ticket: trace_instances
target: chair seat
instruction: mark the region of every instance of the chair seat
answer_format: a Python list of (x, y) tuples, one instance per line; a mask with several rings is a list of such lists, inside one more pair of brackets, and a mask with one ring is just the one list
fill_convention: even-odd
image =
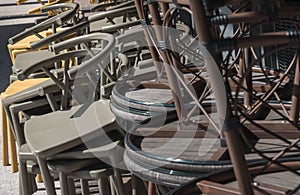
[(28, 144), (35, 153), (41, 157), (47, 157), (72, 148), (79, 145), (84, 141), (87, 141), (102, 135), (107, 131), (115, 129), (115, 118), (109, 107), (109, 100), (101, 100), (88, 105), (84, 105), (76, 106), (69, 110), (65, 111), (59, 111), (39, 116), (32, 117), (30, 120), (25, 123), (25, 136)]
[(7, 89), (1, 94), (1, 98), (5, 98), (7, 97), (15, 94), (21, 92), (23, 93), (25, 89), (31, 88), (32, 87), (45, 81), (49, 80), (49, 78), (39, 78), (37, 79), (27, 79), (23, 81), (16, 81), (9, 85)]
[(16, 56), (14, 66), (15, 71), (17, 72), (26, 68), (44, 59), (48, 59), (50, 57), (56, 56), (54, 55), (56, 54), (47, 50), (38, 50), (40, 51), (35, 51), (31, 52), (23, 53)]

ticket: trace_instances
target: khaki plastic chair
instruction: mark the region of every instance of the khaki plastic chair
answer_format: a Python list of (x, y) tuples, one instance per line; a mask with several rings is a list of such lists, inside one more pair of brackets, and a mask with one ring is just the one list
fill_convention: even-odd
[[(8, 142), (10, 146), (10, 158), (11, 162), (12, 172), (17, 172), (18, 170), (18, 166), (16, 150), (14, 134), (12, 129), (11, 128), (11, 124), (9, 123), (10, 119), (7, 119), (6, 111), (5, 111), (3, 103), (1, 103), (2, 111), (2, 164), (5, 166), (9, 165), (8, 164)], [(5, 92), (1, 93), (1, 101), (3, 102), (4, 99), (15, 94), (20, 92), (27, 88), (29, 88), (42, 82), (48, 79), (46, 78), (44, 79), (33, 79), (22, 81), (17, 81), (10, 85), (5, 91)]]
[[(41, 126), (37, 124), (33, 124), (39, 121), (45, 121), (38, 118), (42, 117), (46, 117), (48, 121), (51, 117), (55, 117), (52, 119), (57, 122), (54, 123), (58, 124), (58, 119), (59, 117), (63, 125), (59, 125), (65, 130), (62, 131), (55, 127), (53, 130), (55, 129), (64, 134), (66, 135), (64, 136), (58, 136), (62, 138), (58, 140), (56, 136), (55, 136), (51, 139), (46, 139), (50, 142), (43, 146), (49, 147), (53, 146), (57, 144), (62, 144), (59, 150), (57, 147), (53, 147), (55, 148), (49, 155), (49, 157), (47, 153), (43, 154), (42, 150), (44, 149), (39, 149), (35, 147), (38, 145), (34, 145), (40, 140), (35, 140), (35, 138), (31, 137), (31, 133), (25, 133), (25, 135), (28, 146), (31, 148), (38, 160), (46, 187), (48, 193), (54, 193), (54, 191), (50, 177), (50, 176), (46, 167), (44, 167), (45, 164), (44, 160), (43, 160), (46, 154), (49, 158), (55, 154), (53, 152), (57, 153), (62, 152), (79, 144), (81, 139), (80, 137), (75, 138), (74, 136), (78, 136), (76, 128), (72, 122), (67, 122), (71, 119), (69, 117), (74, 114), (74, 110), (82, 108), (83, 107), (79, 106), (73, 108), (69, 111), (61, 111), (53, 112), (53, 114), (40, 116), (41, 117), (35, 117), (31, 119), (27, 122), (25, 124), (25, 132), (27, 131), (27, 125), (31, 125), (32, 124), (36, 129), (36, 127), (40, 128)], [(92, 68), (90, 67), (80, 66), (76, 69), (75, 73), (82, 73), (87, 71), (85, 70), (89, 70)], [(26, 78), (26, 74), (27, 75), (31, 73), (26, 71), (28, 70), (24, 70), (19, 74), (19, 78)], [(99, 56), (99, 55), (94, 58), (98, 59), (101, 56), (106, 56), (109, 50), (105, 49), (104, 51), (105, 55), (104, 54)], [(102, 106), (107, 105), (108, 110), (109, 108), (109, 103), (105, 103), (101, 101), (100, 102), (95, 104), (104, 105)], [(100, 37), (105, 36), (101, 34), (99, 35), (95, 35), (91, 34), (86, 36), (93, 37)], [(92, 57), (91, 60), (86, 62), (96, 65), (97, 63), (95, 64), (96, 60), (92, 61)], [(112, 43), (109, 43), (109, 48), (113, 48), (114, 46), (114, 42), (110, 42)], [(104, 119), (109, 116), (107, 111), (105, 113), (106, 115), (100, 118)], [(67, 129), (71, 131), (70, 134), (67, 132), (63, 132)], [(46, 129), (42, 130), (41, 128), (41, 132), (47, 133)], [(66, 144), (67, 145), (63, 145), (64, 142), (60, 142), (64, 140), (65, 138)], [(88, 119), (89, 118), (93, 117), (93, 115), (87, 115)], [(113, 36), (104, 35), (108, 38)], [(45, 150), (49, 152), (50, 152), (50, 148)], [(93, 131), (96, 130), (94, 129), (96, 128), (89, 129)], [(107, 121), (107, 122), (111, 123), (112, 121), (111, 120)], [(89, 113), (88, 111), (87, 111), (82, 114)], [(73, 130), (75, 134), (71, 133)], [(109, 38), (108, 40), (112, 40), (113, 39)], [(70, 74), (71, 72), (74, 70), (70, 70)], [(84, 116), (82, 116), (78, 118), (82, 118)], [(29, 129), (33, 130), (31, 127)], [(88, 134), (88, 129), (86, 129)], [(42, 152), (42, 153), (39, 153), (39, 151)], [(84, 38), (81, 39), (84, 40)], [(104, 122), (103, 125), (105, 124)], [(29, 131), (32, 132), (34, 131)], [(49, 133), (51, 132), (50, 130)], [(31, 139), (33, 138), (34, 140)], [(77, 139), (79, 138), (80, 140)]]

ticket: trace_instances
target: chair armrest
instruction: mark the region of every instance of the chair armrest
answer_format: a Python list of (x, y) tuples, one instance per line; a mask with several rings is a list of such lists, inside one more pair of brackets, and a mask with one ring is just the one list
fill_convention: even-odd
[(66, 53), (60, 54), (38, 62), (21, 71), (17, 76), (19, 80), (24, 80), (31, 74), (40, 70), (51, 68), (55, 62), (59, 62), (63, 60), (67, 60), (72, 58), (75, 57), (83, 57), (87, 55), (89, 53), (85, 50), (75, 50), (77, 51), (73, 51)]
[(89, 22), (85, 21), (67, 29), (57, 33), (51, 35), (41, 40), (34, 42), (30, 44), (31, 49), (36, 49), (42, 47), (51, 43), (57, 40), (61, 39), (79, 31), (84, 28), (88, 27), (89, 26)]
[[(102, 37), (107, 34), (101, 33), (95, 33), (91, 34), (83, 35), (81, 36), (72, 38), (62, 42), (52, 45), (49, 46), (50, 51), (57, 53), (65, 49), (71, 48), (82, 43), (86, 43), (95, 40), (103, 39)], [(113, 39), (108, 38), (109, 40), (107, 41), (113, 41)]]
[(58, 25), (62, 25), (63, 24), (67, 21), (74, 17), (74, 16), (79, 9), (79, 4), (77, 3), (64, 3), (60, 4), (56, 4), (48, 6), (41, 8), (42, 13), (43, 12), (46, 12), (58, 9), (66, 8), (70, 9), (68, 10), (54, 16), (56, 18), (56, 22)]
[(138, 25), (141, 23), (140, 20), (135, 20), (137, 21), (132, 21), (124, 23), (117, 24), (108, 26), (103, 26), (102, 28), (102, 32), (111, 33), (118, 31), (116, 30), (127, 28)]
[(14, 44), (19, 41), (30, 35), (32, 35), (39, 32), (47, 29), (51, 27), (52, 24), (62, 25), (64, 22), (69, 20), (74, 16), (76, 12), (79, 7), (79, 4), (71, 3), (67, 3), (65, 4), (59, 4), (53, 5), (43, 8), (43, 11), (48, 11), (53, 9), (64, 8), (70, 8), (70, 10), (63, 12), (48, 19), (32, 27), (27, 29), (20, 33), (10, 38), (9, 38), (8, 42), (11, 44)]
[(112, 7), (108, 8), (107, 11), (112, 10), (113, 10), (125, 7), (134, 5), (134, 1), (126, 1), (128, 2), (124, 2)]
[(99, 68), (104, 69), (106, 66), (101, 63), (101, 61), (107, 62), (110, 61), (106, 58), (108, 58), (110, 53), (112, 52), (115, 47), (115, 39), (113, 35), (112, 34), (102, 33), (94, 33), (93, 37), (94, 36), (98, 36), (99, 40), (104, 40), (108, 42), (104, 49), (103, 49), (89, 60), (87, 61), (83, 64), (72, 69), (68, 71), (68, 74), (71, 79), (74, 79), (76, 75), (79, 75), (84, 74), (93, 69), (96, 67), (101, 67)]
[(104, 2), (106, 3), (95, 5), (97, 6), (93, 6), (90, 10), (92, 12), (100, 11), (107, 10), (106, 8), (110, 6), (113, 6), (117, 4), (114, 2)]
[(88, 21), (90, 22), (94, 22), (98, 20), (105, 19), (106, 17), (110, 17), (114, 18), (116, 17), (123, 16), (125, 12), (126, 13), (130, 11), (136, 11), (136, 7), (134, 6), (130, 6), (126, 7), (118, 9), (108, 11), (99, 13), (88, 17)]
[[(123, 15), (129, 11), (134, 11), (136, 10), (135, 6), (129, 6), (131, 7), (127, 7), (110, 11), (108, 11), (96, 14), (88, 17), (87, 21), (84, 21), (65, 30), (54, 34), (47, 37), (41, 40), (35, 42), (30, 45), (31, 49), (36, 49), (55, 41), (59, 39), (78, 32), (83, 29), (89, 27), (90, 23), (96, 22), (99, 20), (107, 18), (105, 17), (115, 18), (113, 17), (118, 17)], [(103, 32), (111, 32), (112, 30), (116, 30), (128, 27), (134, 25), (138, 24), (138, 22), (136, 21), (125, 23), (113, 25), (103, 28)]]

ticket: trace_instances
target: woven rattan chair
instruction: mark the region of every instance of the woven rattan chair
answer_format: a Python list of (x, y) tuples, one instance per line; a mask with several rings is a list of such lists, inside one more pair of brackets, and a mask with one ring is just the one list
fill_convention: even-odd
[[(299, 13), (288, 1), (282, 4), (276, 1), (255, 2), (245, 1), (239, 1), (237, 5), (232, 2), (220, 1), (211, 3), (207, 1), (191, 1), (180, 1), (171, 6), (165, 1), (148, 2), (148, 9), (142, 9), (143, 1), (135, 1), (138, 12), (141, 20), (148, 25), (145, 29), (146, 35), (150, 38), (149, 42), (155, 46), (152, 55), (153, 61), (162, 61), (169, 65), (170, 72), (177, 72), (176, 68), (180, 67), (179, 60), (171, 60), (176, 57), (175, 51), (164, 47), (172, 44), (172, 33), (168, 34), (155, 25), (151, 31), (151, 25), (148, 21), (150, 12), (154, 24), (175, 28), (172, 22), (177, 20), (177, 13), (184, 11), (190, 13), (195, 25), (193, 29), (199, 42), (197, 47), (185, 48), (191, 52), (199, 50), (202, 55), (214, 97), (212, 107), (216, 107), (219, 120), (216, 124), (220, 136), (226, 140), (221, 139), (221, 149), (228, 152), (232, 161), (222, 168), (233, 168), (238, 185), (234, 191), (243, 194), (250, 194), (257, 190), (273, 191), (273, 186), (266, 187), (262, 184), (261, 188), (252, 184), (254, 177), (265, 171), (275, 171), (273, 166), (277, 166), (281, 170), (287, 171), (298, 176), (299, 164), (292, 164), (296, 157), (288, 151), (291, 146), (298, 155), (299, 106), (298, 69), (298, 52), (292, 48), (299, 43), (297, 26)], [(169, 187), (180, 185), (182, 181), (192, 179), (201, 165), (207, 165), (208, 161), (189, 162), (196, 167), (189, 167), (190, 171), (185, 172), (183, 165), (186, 159), (173, 158), (169, 156), (156, 157), (157, 153), (149, 153), (142, 151), (143, 139), (152, 137), (155, 144), (155, 136), (164, 138), (169, 131), (164, 127), (145, 130), (137, 129), (126, 140), (128, 151), (125, 160), (130, 170), (139, 177), (151, 182)], [(204, 181), (197, 184), (200, 189), (205, 193), (219, 194), (233, 189), (219, 183), (215, 184)], [(265, 139), (272, 139), (272, 143), (280, 140), (288, 145), (278, 152), (258, 149)], [(295, 26), (282, 32), (276, 32), (274, 28), (262, 28), (269, 24), (276, 25), (287, 20)], [(182, 88), (186, 86), (180, 74), (168, 75), (168, 83), (177, 85)], [(222, 154), (210, 162), (214, 168), (221, 168), (226, 160)], [(286, 49), (292, 49), (292, 59), (283, 58), (278, 54)], [(227, 5), (233, 11), (229, 15), (221, 14), (219, 7)], [(208, 117), (203, 121), (197, 122), (201, 128), (213, 123)], [(184, 121), (187, 114), (183, 111), (178, 115), (179, 121)], [(284, 68), (275, 65), (283, 61), (288, 65)], [(189, 129), (182, 128), (183, 135), (188, 136)], [(187, 192), (179, 191), (183, 193), (189, 193), (195, 189), (189, 185), (190, 189), (186, 188)], [(294, 193), (299, 189), (299, 184), (291, 188)], [(249, 155), (257, 155), (256, 159), (249, 160)], [(233, 33), (224, 33), (232, 26)], [(165, 173), (172, 173), (175, 177), (167, 177)], [(194, 96), (193, 102), (199, 102), (198, 98)], [(180, 132), (177, 127), (172, 135)], [(254, 174), (255, 167), (261, 171)], [(182, 104), (175, 103), (178, 109)], [(279, 125), (277, 120), (281, 121), (284, 125)], [(296, 67), (295, 76), (292, 72)], [(160, 14), (164, 17), (161, 22)], [(219, 176), (223, 177), (224, 170)], [(137, 137), (134, 133), (140, 133)], [(271, 158), (267, 157), (272, 153)], [(264, 4), (268, 2), (272, 4)]]
[[(297, 27), (299, 12), (292, 8), (299, 6), (288, 0), (282, 4), (276, 1), (261, 1), (252, 3), (241, 1), (243, 9), (238, 8), (228, 15), (214, 15), (219, 5), (213, 4), (204, 6), (204, 2), (194, 1), (179, 2), (182, 7), (187, 6), (192, 14), (199, 41), (203, 44), (201, 52), (206, 63), (206, 68), (209, 75), (216, 102), (218, 114), (221, 121), (220, 127), (224, 134), (234, 170), (221, 171), (214, 174), (209, 174), (187, 184), (184, 189), (180, 186), (173, 194), (197, 193), (214, 194), (226, 194), (239, 193), (243, 194), (264, 193), (274, 193), (275, 189), (283, 193), (297, 193), (299, 189), (299, 184), (290, 185), (290, 190), (284, 186), (278, 187), (274, 181), (264, 185), (265, 180), (259, 180), (259, 177), (271, 172), (289, 172), (299, 179), (297, 157), (299, 150), (299, 133), (299, 88), (296, 87), (299, 81), (297, 74), (299, 74), (298, 53), (293, 47), (299, 44)], [(271, 24), (286, 23), (286, 19), (293, 24), (293, 28), (278, 32), (273, 28), (261, 28)], [(271, 62), (275, 58), (280, 65), (283, 60), (279, 53), (290, 51), (293, 59), (284, 58), (287, 68), (281, 69)], [(286, 146), (279, 144), (277, 150), (259, 148), (261, 143), (271, 146), (277, 142), (285, 142)], [(234, 33), (225, 38), (221, 35), (231, 23), (235, 24)], [(246, 161), (247, 155), (252, 153), (260, 157), (252, 163)], [(235, 189), (224, 184), (234, 180), (238, 183)], [(260, 140), (253, 142), (251, 134), (254, 134)], [(251, 152), (246, 148), (241, 149), (243, 144), (250, 148)], [(270, 143), (264, 142), (264, 139), (271, 139)], [(229, 3), (229, 7), (235, 7), (228, 2), (223, 2), (224, 4)], [(218, 31), (211, 27), (221, 27)], [(216, 36), (211, 32), (222, 33)], [(293, 183), (291, 179), (287, 179), (289, 184)], [(296, 154), (291, 153), (290, 146)], [(228, 60), (230, 55), (234, 60)], [(281, 121), (282, 127), (277, 122)]]

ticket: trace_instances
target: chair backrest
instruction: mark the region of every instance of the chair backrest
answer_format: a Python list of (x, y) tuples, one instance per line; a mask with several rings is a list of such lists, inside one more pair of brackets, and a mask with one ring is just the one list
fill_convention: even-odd
[(51, 5), (41, 8), (41, 11), (44, 12), (52, 10), (56, 10), (60, 9), (62, 12), (54, 16), (50, 17), (46, 20), (32, 27), (27, 29), (16, 35), (10, 38), (8, 41), (10, 44), (14, 44), (23, 39), (31, 35), (35, 35), (41, 38), (39, 34), (38, 33), (42, 31), (46, 30), (52, 27), (55, 34), (55, 30), (58, 26), (62, 26), (66, 22), (72, 19), (75, 24), (76, 20), (75, 15), (79, 8), (79, 4), (75, 3), (65, 3), (63, 4), (57, 4)]
[[(119, 9), (103, 12), (98, 13), (91, 15), (81, 22), (75, 25), (74, 26), (52, 35), (42, 40), (32, 43), (31, 46), (32, 49), (36, 49), (48, 44), (59, 39), (59, 38), (64, 37), (70, 36), (76, 34), (77, 36), (80, 35), (84, 34), (89, 33), (91, 29), (89, 28), (93, 25), (97, 25), (100, 21), (105, 21), (100, 24), (102, 25), (107, 21), (112, 22), (111, 25), (104, 25), (107, 26), (113, 26), (110, 28), (114, 28), (114, 32), (119, 31), (117, 30), (127, 29), (131, 26), (133, 25), (129, 20), (130, 24), (129, 26), (125, 21), (128, 20), (127, 16), (127, 12), (134, 11), (136, 7), (132, 6), (128, 6), (130, 7), (123, 7)], [(123, 17), (123, 23), (125, 24), (116, 24), (112, 21), (116, 18), (120, 18), (118, 17)], [(104, 32), (105, 32), (102, 28), (104, 27), (102, 26), (97, 26), (97, 31)]]
[[(27, 78), (32, 72), (39, 70), (43, 71), (50, 78), (56, 83), (58, 87), (62, 89), (66, 97), (64, 97), (64, 102), (67, 101), (68, 97), (72, 97), (79, 102), (84, 102), (87, 100), (80, 94), (74, 94), (78, 92), (75, 90), (71, 90), (71, 85), (74, 85), (75, 80), (83, 75), (89, 78), (93, 87), (97, 86), (97, 78), (94, 82), (93, 77), (98, 77), (96, 70), (103, 68), (106, 64), (107, 60), (111, 51), (115, 45), (115, 41), (113, 35), (102, 33), (95, 33), (91, 34), (73, 38), (60, 43), (52, 47), (54, 51), (58, 52), (61, 50), (65, 50), (65, 52), (56, 55), (45, 60), (40, 61), (28, 68), (21, 71), (18, 75), (18, 80), (23, 80)], [(57, 75), (60, 71), (52, 71), (47, 68), (54, 66), (52, 65), (55, 63), (60, 63), (64, 60), (65, 65), (61, 72), (62, 77), (57, 77)], [(77, 45), (81, 45), (84, 44), (84, 48), (71, 51), (73, 47)], [(94, 45), (94, 47), (89, 48), (88, 45)], [(79, 81), (75, 83), (81, 85)], [(94, 87), (94, 91), (96, 90)], [(62, 106), (65, 107), (66, 105)]]

